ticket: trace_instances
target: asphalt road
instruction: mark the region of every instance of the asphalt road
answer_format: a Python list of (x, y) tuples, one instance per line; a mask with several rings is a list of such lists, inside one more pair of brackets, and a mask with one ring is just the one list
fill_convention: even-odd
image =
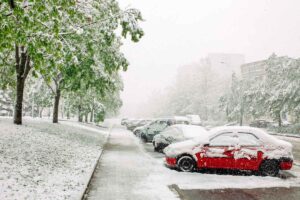
[(255, 189), (223, 189), (201, 190), (179, 190), (181, 200), (296, 200), (300, 199), (300, 188), (257, 188)]

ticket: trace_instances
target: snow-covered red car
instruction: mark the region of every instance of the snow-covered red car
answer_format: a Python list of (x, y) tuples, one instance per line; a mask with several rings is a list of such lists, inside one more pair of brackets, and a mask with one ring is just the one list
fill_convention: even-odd
[(207, 168), (222, 169), (245, 170), (259, 171), (264, 175), (276, 176), (280, 170), (287, 170), (291, 169), (293, 164), (292, 145), (288, 142), (278, 139), (275, 137), (270, 135), (261, 129), (244, 126), (228, 126), (215, 128), (197, 138), (169, 145), (164, 151), (166, 155), (166, 165), (173, 168), (177, 168), (182, 171), (192, 171), (196, 169), (203, 169)]

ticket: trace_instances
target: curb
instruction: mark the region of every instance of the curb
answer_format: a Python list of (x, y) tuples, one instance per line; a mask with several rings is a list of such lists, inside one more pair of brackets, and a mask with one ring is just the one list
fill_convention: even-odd
[(91, 183), (91, 181), (95, 173), (97, 166), (99, 163), (101, 157), (104, 151), (106, 145), (108, 141), (111, 131), (113, 127), (110, 127), (108, 133), (107, 138), (106, 136), (105, 140), (102, 150), (101, 150), (97, 159), (92, 169), (93, 169), (89, 177), (87, 184), (86, 183), (85, 188), (80, 196), (79, 200), (85, 200), (87, 196), (87, 194), (89, 191), (89, 187)]

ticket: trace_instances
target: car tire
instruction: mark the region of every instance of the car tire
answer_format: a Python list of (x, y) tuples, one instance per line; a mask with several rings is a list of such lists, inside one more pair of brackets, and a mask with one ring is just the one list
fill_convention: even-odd
[(186, 155), (184, 155), (179, 158), (177, 163), (178, 167), (179, 170), (185, 172), (190, 172), (194, 171), (196, 164), (195, 160), (190, 156)]
[(266, 160), (262, 162), (260, 166), (260, 172), (262, 176), (277, 176), (279, 172), (279, 165), (277, 161), (275, 160)]

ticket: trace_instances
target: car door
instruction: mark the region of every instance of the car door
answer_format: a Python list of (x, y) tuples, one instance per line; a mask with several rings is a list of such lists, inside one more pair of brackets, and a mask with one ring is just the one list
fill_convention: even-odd
[(202, 158), (197, 160), (201, 163), (197, 163), (199, 167), (210, 168), (222, 168), (229, 169), (234, 168), (235, 164), (234, 158), (234, 154), (235, 148), (238, 142), (237, 135), (233, 132), (223, 132), (212, 138), (210, 140), (209, 144), (203, 148), (202, 156)]
[(235, 154), (235, 167), (236, 169), (245, 170), (256, 170), (258, 169), (263, 158), (262, 144), (258, 137), (252, 133), (248, 132), (239, 132), (237, 133), (238, 139), (238, 149), (236, 149)]

